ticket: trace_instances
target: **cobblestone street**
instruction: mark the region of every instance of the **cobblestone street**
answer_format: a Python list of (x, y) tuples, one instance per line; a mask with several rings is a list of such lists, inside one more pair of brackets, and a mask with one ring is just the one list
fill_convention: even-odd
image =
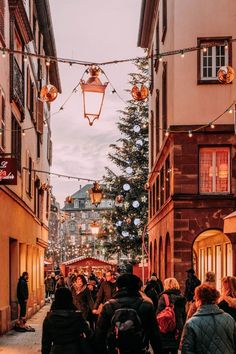
[(28, 324), (35, 328), (35, 332), (28, 332), (20, 333), (13, 330), (10, 331), (6, 334), (0, 337), (0, 353), (9, 354), (16, 354), (20, 353), (29, 354), (35, 354), (41, 352), (41, 346), (42, 324), (43, 320), (46, 314), (50, 307), (49, 305), (45, 305), (38, 313), (36, 313), (33, 317), (27, 321)]

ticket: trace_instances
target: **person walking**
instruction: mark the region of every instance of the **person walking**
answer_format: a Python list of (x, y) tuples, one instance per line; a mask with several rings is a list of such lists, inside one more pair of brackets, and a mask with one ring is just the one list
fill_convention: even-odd
[(52, 279), (50, 274), (48, 274), (44, 282), (45, 286), (45, 297), (46, 301), (50, 301), (51, 294), (55, 293), (54, 292), (54, 283), (53, 279)]
[(117, 282), (117, 293), (109, 301), (104, 304), (102, 311), (98, 319), (95, 335), (95, 342), (98, 354), (103, 354), (107, 353), (112, 354), (118, 353), (123, 354), (144, 354), (149, 346), (150, 341), (154, 354), (162, 353), (160, 334), (153, 306), (150, 302), (143, 300), (139, 292), (140, 288), (140, 279), (135, 275), (126, 273), (118, 277)]
[(186, 322), (183, 332), (182, 349), (181, 354), (212, 354), (216, 353), (235, 354), (236, 350), (236, 327), (234, 319), (227, 313), (221, 310), (217, 305), (217, 301), (220, 296), (220, 292), (208, 285), (204, 284), (195, 288), (195, 295), (196, 305), (198, 309), (191, 319)]
[(23, 272), (18, 281), (17, 288), (17, 296), (18, 302), (20, 309), (19, 319), (16, 323), (15, 328), (15, 330), (20, 332), (24, 332), (28, 331), (33, 332), (36, 330), (30, 326), (26, 325), (26, 314), (27, 310), (28, 292), (28, 284), (27, 284), (29, 276), (27, 271)]
[(193, 301), (194, 293), (195, 288), (201, 284), (201, 281), (196, 277), (194, 269), (191, 268), (191, 269), (186, 270), (187, 274), (187, 278), (185, 284), (185, 289), (184, 296), (186, 297), (187, 303), (186, 307), (186, 311), (187, 313)]
[(236, 322), (236, 277), (231, 276), (227, 276), (222, 279), (222, 291), (218, 304), (219, 308), (223, 310), (225, 312), (231, 315), (234, 319)]
[[(186, 318), (186, 314), (185, 309), (186, 301), (185, 297), (181, 294), (179, 282), (174, 278), (168, 278), (164, 280), (164, 292), (161, 293), (158, 303), (157, 312), (157, 319), (159, 314), (163, 313), (164, 310), (170, 305), (174, 310), (175, 326), (170, 330), (166, 329), (161, 335), (162, 345), (164, 354), (177, 354), (181, 337), (182, 332)], [(161, 332), (162, 330), (161, 326), (160, 328)]]
[[(144, 290), (144, 292), (152, 301), (155, 311), (157, 310), (158, 300), (159, 296), (163, 291), (163, 285), (160, 279), (159, 279), (154, 275), (152, 275), (149, 281), (148, 281)], [(152, 273), (155, 274), (157, 273)]]
[(55, 289), (56, 290), (62, 287), (66, 287), (66, 282), (65, 284), (64, 276), (60, 276), (56, 284)]
[[(49, 312), (43, 322), (42, 343), (42, 354), (78, 354), (83, 353), (81, 347), (85, 339), (89, 341), (92, 333), (88, 325), (82, 316), (80, 312), (76, 312), (76, 309), (74, 305), (71, 292), (68, 288), (62, 287), (55, 292), (55, 298), (53, 310)], [(88, 347), (86, 353), (90, 354)]]
[(81, 311), (82, 315), (85, 320), (89, 320), (91, 318), (91, 314), (94, 306), (94, 301), (93, 301), (91, 293), (87, 286), (87, 282), (85, 277), (82, 275), (78, 275), (76, 281), (73, 283), (71, 288), (73, 300), (74, 305), (76, 306), (77, 310)]
[(101, 311), (102, 307), (103, 304), (107, 301), (112, 298), (116, 291), (116, 283), (115, 274), (111, 271), (107, 271), (105, 276), (106, 278), (106, 280), (102, 282), (100, 286), (98, 291), (96, 300), (94, 306), (93, 313), (99, 315)]

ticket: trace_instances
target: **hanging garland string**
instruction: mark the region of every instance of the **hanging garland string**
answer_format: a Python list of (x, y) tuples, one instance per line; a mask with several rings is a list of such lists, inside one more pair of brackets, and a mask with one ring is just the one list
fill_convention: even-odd
[[(170, 56), (188, 53), (196, 51), (203, 50), (207, 48), (213, 47), (220, 44), (222, 45), (222, 42), (217, 41), (213, 41), (210, 43), (205, 43), (198, 46), (187, 47), (180, 49), (158, 53), (146, 56), (121, 59), (102, 62), (98, 62), (84, 61), (78, 59), (64, 58), (44, 55), (12, 49), (5, 47), (0, 47), (0, 51), (2, 52), (2, 56), (6, 56), (6, 53), (11, 54), (20, 54), (24, 57), (32, 57), (45, 60), (51, 62), (57, 62), (72, 65), (90, 66), (91, 65), (102, 66), (122, 63), (145, 60), (152, 58), (157, 59)], [(236, 42), (236, 38), (231, 39), (227, 39), (225, 45), (229, 45), (227, 44)]]

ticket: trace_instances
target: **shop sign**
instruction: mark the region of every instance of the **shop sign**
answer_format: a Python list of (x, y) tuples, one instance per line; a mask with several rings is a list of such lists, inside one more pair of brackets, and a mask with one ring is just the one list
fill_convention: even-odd
[(17, 185), (17, 159), (15, 158), (0, 158), (0, 185)]

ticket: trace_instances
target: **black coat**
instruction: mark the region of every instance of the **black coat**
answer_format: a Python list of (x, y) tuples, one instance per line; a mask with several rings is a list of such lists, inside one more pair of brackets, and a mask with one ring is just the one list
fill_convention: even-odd
[(20, 277), (18, 281), (17, 288), (17, 298), (19, 303), (22, 302), (26, 302), (24, 301), (28, 300), (28, 285), (26, 279), (24, 277)]
[[(141, 320), (143, 326), (145, 337), (147, 343), (150, 341), (154, 354), (161, 354), (161, 342), (159, 328), (157, 323), (153, 306), (151, 303), (144, 300), (138, 308), (138, 310), (136, 306), (138, 300), (142, 299), (138, 293), (133, 295), (128, 294), (125, 290), (117, 292), (113, 299), (117, 299), (119, 303), (120, 307), (132, 308), (136, 309)], [(100, 354), (107, 354), (106, 345), (106, 341), (111, 325), (111, 321), (113, 314), (111, 310), (111, 306), (108, 302), (104, 304), (102, 311), (98, 319), (97, 325), (95, 333), (95, 339), (97, 351), (96, 352)]]
[(232, 316), (236, 322), (236, 308), (230, 307), (227, 301), (223, 300), (222, 301), (218, 303), (218, 307), (224, 311), (225, 312)]
[(176, 330), (165, 334), (161, 333), (161, 337), (163, 346), (166, 349), (178, 349), (181, 336), (185, 322), (186, 318), (185, 306), (186, 302), (185, 296), (181, 295), (180, 290), (174, 289), (170, 289), (172, 290), (167, 290), (163, 292), (160, 296), (158, 303), (157, 314), (161, 312), (166, 306), (165, 300), (163, 294), (167, 294), (169, 298), (170, 303), (174, 305), (174, 309), (176, 320)]
[(91, 335), (91, 332), (87, 324), (83, 318), (80, 312), (76, 312), (72, 310), (54, 310), (48, 313), (43, 323), (42, 344), (42, 354), (79, 354), (83, 352), (80, 349), (80, 342), (81, 334), (84, 333), (88, 339)]
[(153, 280), (150, 280), (147, 284), (144, 291), (147, 296), (152, 300), (155, 311), (157, 310), (158, 300), (160, 294), (163, 290), (163, 286), (161, 280), (157, 279), (157, 281)]
[(112, 298), (116, 291), (116, 285), (115, 281), (114, 283), (108, 281), (104, 281), (100, 286), (98, 291), (96, 300), (94, 305), (94, 309), (98, 309), (99, 305), (104, 303)]
[(187, 301), (191, 301), (193, 300), (195, 288), (201, 284), (201, 281), (194, 275), (192, 275), (192, 277), (187, 279), (185, 283), (185, 291), (184, 296), (186, 297)]
[(88, 320), (90, 316), (94, 306), (94, 302), (92, 298), (92, 296), (90, 291), (86, 286), (84, 290), (77, 294), (75, 289), (72, 285), (71, 291), (72, 291), (73, 302), (77, 309), (77, 310), (81, 311), (82, 315), (85, 320)]

